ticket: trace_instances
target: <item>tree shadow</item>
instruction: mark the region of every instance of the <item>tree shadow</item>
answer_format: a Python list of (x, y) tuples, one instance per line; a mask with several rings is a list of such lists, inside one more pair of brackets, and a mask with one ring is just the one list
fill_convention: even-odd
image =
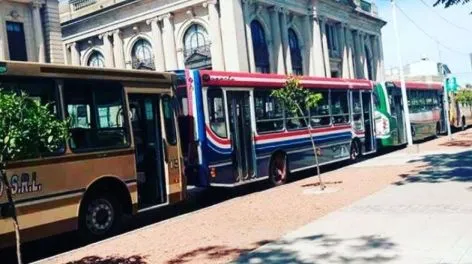
[(394, 184), (399, 186), (411, 183), (431, 183), (454, 182), (472, 182), (472, 151), (464, 151), (459, 153), (449, 154), (438, 154), (428, 155), (419, 159), (409, 161), (409, 163), (422, 163), (408, 173), (398, 175), (403, 179), (394, 183)]
[(130, 257), (110, 256), (105, 257), (93, 256), (88, 256), (76, 261), (68, 262), (65, 264), (148, 264), (148, 262), (144, 259), (147, 257), (137, 256), (139, 255), (135, 255)]
[(471, 147), (472, 145), (472, 140), (452, 140), (454, 141), (449, 141), (442, 144), (439, 145), (441, 146), (458, 147)]
[(398, 254), (396, 250), (397, 245), (388, 238), (373, 235), (350, 238), (342, 238), (332, 235), (322, 234), (313, 236), (291, 239), (284, 239), (272, 243), (255, 251), (243, 254), (240, 258), (233, 262), (234, 264), (251, 263), (262, 263), (266, 264), (285, 263), (298, 263), (302, 264), (315, 263), (386, 263), (394, 260), (398, 258)]

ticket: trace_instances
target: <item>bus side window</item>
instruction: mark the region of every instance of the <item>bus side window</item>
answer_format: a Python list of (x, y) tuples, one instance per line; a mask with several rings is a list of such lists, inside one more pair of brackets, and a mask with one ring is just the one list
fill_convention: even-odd
[(317, 106), (310, 109), (310, 112), (311, 126), (314, 127), (326, 126), (331, 125), (331, 122), (329, 106), (329, 91), (321, 91), (320, 93), (322, 97), (322, 99), (318, 102)]
[(257, 131), (260, 133), (283, 130), (284, 126), (284, 122), (283, 109), (281, 102), (275, 98), (271, 97), (270, 92), (266, 91), (254, 91), (255, 110), (256, 124)]
[(208, 117), (211, 130), (218, 136), (222, 138), (227, 138), (227, 130), (226, 125), (225, 110), (223, 94), (222, 90), (219, 88), (209, 88), (207, 92)]
[(71, 149), (81, 151), (125, 147), (129, 146), (128, 133), (124, 125), (123, 110), (123, 90), (121, 85), (115, 82), (80, 80), (66, 80), (64, 83), (64, 98), (67, 114), (71, 121), (71, 137), (70, 141)]
[(176, 133), (176, 129), (174, 117), (174, 110), (172, 106), (172, 100), (170, 96), (167, 95), (162, 97), (162, 103), (164, 119), (165, 131), (166, 139), (168, 144), (175, 145), (177, 142)]
[(331, 94), (331, 113), (333, 120), (333, 124), (339, 124), (348, 123), (349, 121), (349, 106), (348, 102), (347, 91), (332, 91)]

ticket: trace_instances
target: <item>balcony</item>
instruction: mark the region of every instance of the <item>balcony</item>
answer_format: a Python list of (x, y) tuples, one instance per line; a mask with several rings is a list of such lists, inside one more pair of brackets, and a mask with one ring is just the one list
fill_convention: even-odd
[(364, 13), (366, 13), (372, 16), (377, 17), (378, 17), (378, 10), (376, 4), (372, 1), (374, 0), (355, 0), (356, 5), (358, 6), (358, 10)]
[(76, 11), (91, 5), (95, 4), (98, 1), (96, 0), (73, 0), (69, 1), (70, 6), (71, 4), (72, 11)]

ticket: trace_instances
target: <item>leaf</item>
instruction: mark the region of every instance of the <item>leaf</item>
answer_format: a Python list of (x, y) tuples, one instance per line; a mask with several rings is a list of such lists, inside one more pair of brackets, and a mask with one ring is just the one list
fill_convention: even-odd
[(54, 137), (51, 135), (50, 137), (49, 135), (47, 142), (50, 143), (51, 143)]

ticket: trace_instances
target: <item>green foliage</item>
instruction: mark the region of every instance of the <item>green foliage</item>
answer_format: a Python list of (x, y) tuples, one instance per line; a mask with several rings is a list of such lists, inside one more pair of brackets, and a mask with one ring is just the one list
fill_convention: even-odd
[(319, 101), (322, 100), (322, 94), (310, 92), (309, 90), (302, 87), (298, 78), (291, 76), (286, 80), (285, 86), (283, 88), (272, 91), (271, 96), (276, 98), (282, 102), (287, 110), (296, 116), (302, 115), (303, 117), (302, 109), (307, 109), (312, 108), (317, 106)]
[(56, 150), (63, 145), (64, 141), (68, 134), (68, 129), (67, 122), (58, 120), (56, 116), (51, 113), (49, 109), (49, 105), (40, 105), (40, 103), (28, 98), (26, 94), (17, 94), (0, 90), (0, 162), (3, 163), (14, 160), (32, 158), (38, 157), (42, 154)]
[(470, 2), (470, 0), (436, 0), (435, 4), (432, 6), (443, 5), (447, 8), (451, 6), (457, 5), (460, 4), (465, 4)]
[(458, 91), (455, 96), (457, 102), (461, 103), (463, 105), (472, 105), (472, 90), (468, 89), (462, 89)]

